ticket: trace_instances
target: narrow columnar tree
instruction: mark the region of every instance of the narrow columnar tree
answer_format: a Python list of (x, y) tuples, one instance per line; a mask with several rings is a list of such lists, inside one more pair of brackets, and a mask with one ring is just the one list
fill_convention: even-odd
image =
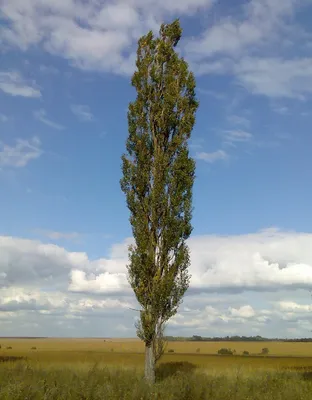
[(135, 244), (129, 248), (128, 278), (136, 297), (142, 308), (136, 334), (145, 342), (145, 377), (150, 383), (155, 381), (155, 363), (159, 350), (154, 351), (158, 338), (162, 338), (164, 324), (175, 314), (189, 285), (190, 277), (188, 271), (190, 262), (189, 251), (186, 242), (192, 231), (191, 221), (192, 213), (192, 191), (195, 175), (195, 161), (190, 157), (187, 143), (193, 129), (198, 102), (195, 93), (195, 78), (184, 59), (179, 56), (175, 50), (182, 33), (179, 21), (175, 20), (172, 24), (162, 24), (157, 38), (150, 32), (138, 41), (136, 68), (131, 82), (137, 93), (135, 101), (130, 103), (128, 111), (128, 127), (129, 133), (126, 145), (127, 154), (122, 155), (123, 167), (123, 177), (121, 181), (121, 187), (126, 196)]

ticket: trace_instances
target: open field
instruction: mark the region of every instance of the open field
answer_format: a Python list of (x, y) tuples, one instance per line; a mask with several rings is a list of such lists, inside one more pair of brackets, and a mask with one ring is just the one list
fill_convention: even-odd
[[(111, 400), (151, 400), (155, 399), (184, 400), (306, 400), (311, 399), (312, 387), (312, 345), (308, 343), (264, 342), (169, 342), (167, 350), (157, 370), (157, 383), (152, 389), (143, 381), (144, 347), (140, 340), (82, 339), (0, 339), (0, 358), (9, 357), (25, 357), (22, 361), (8, 361), (0, 363), (0, 400), (37, 399), (96, 400), (100, 399)], [(219, 349), (224, 347), (235, 349), (237, 353), (233, 356), (220, 356), (216, 354)], [(264, 346), (270, 349), (269, 356), (258, 356)], [(245, 350), (250, 351), (250, 356), (239, 355)], [(171, 348), (175, 353), (168, 352)]]
[[(203, 368), (213, 369), (238, 367), (257, 368), (273, 368), (312, 367), (312, 344), (308, 343), (266, 342), (169, 342), (162, 362), (177, 362), (186, 361)], [(143, 365), (144, 359), (144, 346), (142, 342), (136, 339), (51, 339), (7, 339), (0, 339), (0, 356), (21, 356), (33, 361), (58, 364), (67, 363), (89, 364), (100, 363), (104, 365), (133, 366), (139, 367)], [(237, 350), (235, 356), (217, 356), (217, 351), (224, 347)], [(266, 346), (269, 350), (269, 356), (260, 356), (261, 351)], [(251, 354), (245, 357), (241, 355), (245, 349)], [(173, 353), (167, 351), (173, 349)]]
[[(52, 351), (93, 352), (110, 352), (112, 351), (126, 353), (144, 353), (144, 344), (138, 339), (122, 339), (72, 338), (48, 338), (30, 339), (0, 338), (0, 343), (2, 346), (2, 351), (7, 347), (11, 346), (13, 351), (28, 351), (34, 346), (41, 351)], [(238, 355), (246, 350), (253, 354), (259, 354), (264, 347), (269, 348), (270, 356), (308, 357), (312, 357), (312, 343), (296, 342), (234, 342), (201, 342), (190, 341), (178, 342), (168, 342), (167, 350), (172, 348), (176, 354), (196, 354), (196, 350), (200, 348), (200, 354), (212, 355), (216, 355), (218, 350), (223, 347), (235, 349)]]

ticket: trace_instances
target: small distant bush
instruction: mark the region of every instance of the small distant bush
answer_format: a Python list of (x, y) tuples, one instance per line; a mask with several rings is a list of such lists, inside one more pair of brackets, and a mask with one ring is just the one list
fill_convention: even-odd
[(245, 351), (247, 350), (243, 351), (243, 355), (246, 356), (248, 356), (250, 354), (249, 351)]
[(234, 349), (234, 351), (229, 348), (222, 348), (218, 350), (218, 354), (221, 355), (233, 355), (235, 351)]
[(269, 354), (269, 349), (267, 348), (263, 348), (261, 352), (262, 355), (266, 355)]
[(36, 350), (37, 348), (35, 346), (30, 349), (32, 350)]
[(13, 349), (11, 348), (13, 347), (9, 346), (5, 348), (8, 350)]
[(200, 353), (200, 348), (197, 348), (196, 351), (196, 353)]
[(115, 349), (111, 348), (111, 352), (114, 352), (114, 350)]
[(169, 349), (168, 352), (169, 353), (174, 353), (174, 350), (173, 349)]

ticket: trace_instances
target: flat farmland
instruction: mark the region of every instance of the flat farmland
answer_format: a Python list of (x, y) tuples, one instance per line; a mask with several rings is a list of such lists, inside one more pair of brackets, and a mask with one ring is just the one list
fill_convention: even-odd
[[(312, 368), (312, 344), (308, 343), (273, 342), (201, 342), (185, 341), (183, 342), (169, 342), (165, 354), (162, 359), (162, 363), (173, 362), (188, 362), (200, 367), (214, 370), (237, 367), (279, 369), (305, 367)], [(137, 339), (70, 339), (58, 338), (36, 339), (20, 339), (2, 338), (0, 342), (1, 346), (0, 355), (25, 357), (30, 360), (47, 363), (61, 364), (74, 363), (78, 365), (99, 363), (104, 365), (131, 366), (142, 367), (144, 362), (144, 344)], [(237, 353), (232, 356), (220, 356), (216, 354), (220, 348), (230, 348)], [(269, 348), (269, 356), (259, 355), (264, 347)], [(241, 355), (243, 351), (247, 351), (251, 354), (247, 356)]]
[[(143, 380), (144, 354), (144, 344), (136, 339), (19, 339), (1, 338), (0, 355), (0, 368), (0, 400), (48, 399), (53, 400), (135, 400), (272, 400), (310, 400), (312, 391), (312, 345), (308, 343), (262, 342), (169, 342), (166, 351), (156, 371), (157, 383), (152, 387)], [(221, 348), (230, 348), (237, 351), (235, 355), (219, 356), (216, 352)], [(258, 355), (265, 346), (269, 349), (269, 356)], [(244, 350), (250, 352), (248, 356), (241, 355)], [(23, 357), (23, 360), (12, 359), (12, 357)]]

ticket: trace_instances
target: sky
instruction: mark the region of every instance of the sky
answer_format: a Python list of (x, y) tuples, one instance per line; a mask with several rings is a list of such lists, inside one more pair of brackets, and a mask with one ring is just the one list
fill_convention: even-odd
[(196, 123), (189, 145), (192, 157), (196, 160), (196, 181), (194, 187), (193, 233), (188, 242), (191, 254), (191, 284), (177, 315), (168, 322), (167, 334), (183, 336), (261, 335), (268, 337), (310, 337), (312, 329), (312, 211), (312, 159), (311, 155), (312, 91), (312, 4), (311, 0), (56, 0), (0, 0), (0, 328), (0, 336), (134, 337), (137, 303), (126, 280), (127, 246), (133, 241), (124, 194), (120, 191), (121, 159), (127, 136), (127, 106), (136, 97), (129, 81), (135, 69), (137, 38), (151, 30), (157, 34), (160, 24), (179, 17), (184, 32), (178, 48), (196, 77), (199, 106)]

